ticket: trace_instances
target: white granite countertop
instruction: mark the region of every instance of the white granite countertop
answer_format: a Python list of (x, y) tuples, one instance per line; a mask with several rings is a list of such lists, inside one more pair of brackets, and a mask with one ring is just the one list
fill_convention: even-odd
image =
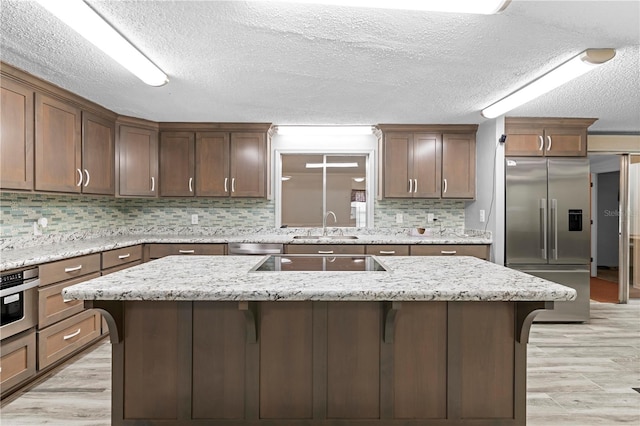
[(390, 270), (383, 272), (249, 272), (264, 256), (169, 256), (65, 288), (62, 295), (66, 299), (95, 300), (245, 301), (275, 301), (279, 300), (300, 301), (316, 300), (375, 301), (566, 301), (576, 299), (576, 290), (554, 283), (489, 262), (466, 256), (452, 257), (408, 256), (384, 257), (379, 261)]
[(46, 244), (25, 248), (3, 249), (0, 253), (0, 271), (8, 270), (37, 265), (58, 260), (140, 244), (151, 243), (220, 243), (224, 244), (232, 242), (298, 244), (492, 244), (491, 235), (483, 235), (479, 236), (459, 234), (440, 236), (379, 235), (357, 235), (358, 239), (294, 239), (292, 234), (257, 234), (233, 235), (178, 235), (164, 234), (118, 235), (93, 238), (79, 239), (51, 244)]

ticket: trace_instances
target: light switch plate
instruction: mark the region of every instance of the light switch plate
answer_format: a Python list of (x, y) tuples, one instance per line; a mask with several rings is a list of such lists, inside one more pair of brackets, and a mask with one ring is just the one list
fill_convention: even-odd
[(197, 225), (198, 223), (198, 215), (196, 214), (192, 214), (191, 217), (191, 224), (193, 225)]
[(434, 214), (432, 213), (428, 213), (427, 216), (427, 222), (431, 223), (432, 222), (434, 221)]
[(479, 210), (479, 221), (482, 223), (486, 222), (485, 221), (485, 210)]
[(397, 213), (396, 216), (396, 223), (401, 224), (399, 223), (403, 223), (403, 215), (401, 213)]

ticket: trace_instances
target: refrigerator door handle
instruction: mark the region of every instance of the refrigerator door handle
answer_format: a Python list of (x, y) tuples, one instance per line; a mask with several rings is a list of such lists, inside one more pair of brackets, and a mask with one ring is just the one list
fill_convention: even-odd
[(554, 260), (558, 260), (558, 230), (557, 226), (558, 222), (557, 211), (557, 199), (552, 199), (551, 202), (552, 229), (551, 235), (553, 240), (552, 257)]
[(542, 259), (547, 260), (547, 200), (543, 198), (540, 201), (540, 231), (541, 251), (541, 255)]

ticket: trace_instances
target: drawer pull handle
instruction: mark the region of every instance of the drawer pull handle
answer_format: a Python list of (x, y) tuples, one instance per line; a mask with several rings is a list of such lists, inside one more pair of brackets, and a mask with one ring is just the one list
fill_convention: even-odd
[(68, 335), (63, 336), (63, 340), (68, 340), (80, 334), (81, 330), (80, 328), (75, 331), (75, 332)]
[(318, 250), (318, 254), (332, 254), (334, 253), (333, 250), (324, 251), (320, 250)]
[(132, 254), (128, 253), (124, 255), (119, 255), (118, 258), (121, 259), (125, 259), (131, 256), (131, 255)]
[(446, 255), (454, 255), (458, 252), (454, 250), (450, 251), (447, 251), (443, 250), (442, 249), (441, 254)]
[(82, 265), (77, 265), (79, 266), (65, 268), (64, 271), (64, 272), (68, 273), (78, 271), (82, 269)]
[(386, 250), (382, 250), (378, 253), (383, 254), (395, 254), (396, 252), (395, 250), (385, 251)]
[(191, 254), (195, 253), (195, 250), (191, 249), (193, 250), (179, 250), (179, 253), (182, 254)]

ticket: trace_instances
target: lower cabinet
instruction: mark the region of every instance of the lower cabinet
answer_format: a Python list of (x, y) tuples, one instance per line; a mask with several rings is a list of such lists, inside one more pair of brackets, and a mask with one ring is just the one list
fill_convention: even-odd
[(0, 348), (0, 387), (3, 395), (8, 391), (35, 375), (36, 369), (36, 332), (32, 329), (2, 341)]
[(38, 348), (38, 369), (43, 369), (71, 354), (97, 338), (101, 336), (101, 316), (97, 311), (91, 310), (87, 310), (82, 312), (37, 332)]
[(290, 244), (285, 246), (284, 250), (286, 254), (365, 254), (365, 245), (343, 244), (328, 245), (324, 244)]
[(172, 255), (224, 255), (226, 250), (226, 244), (149, 244), (147, 245), (149, 252), (149, 259), (155, 259)]
[(412, 256), (473, 256), (485, 260), (489, 259), (490, 246), (481, 244), (473, 245), (454, 244), (450, 245), (412, 245), (410, 251)]

